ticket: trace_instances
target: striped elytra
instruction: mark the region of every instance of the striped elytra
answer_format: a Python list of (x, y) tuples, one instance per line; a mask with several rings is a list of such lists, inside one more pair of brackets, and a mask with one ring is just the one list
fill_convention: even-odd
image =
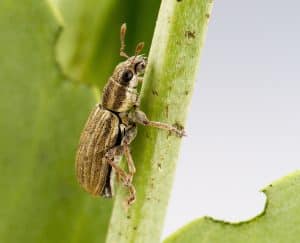
[(88, 192), (93, 195), (111, 197), (111, 190), (109, 181), (111, 172), (110, 174), (111, 167), (103, 158), (106, 152), (110, 149), (115, 146), (118, 138), (119, 130), (119, 118), (112, 112), (102, 108), (102, 107), (99, 103), (91, 112), (82, 132), (76, 156), (76, 173), (77, 179), (81, 186)]

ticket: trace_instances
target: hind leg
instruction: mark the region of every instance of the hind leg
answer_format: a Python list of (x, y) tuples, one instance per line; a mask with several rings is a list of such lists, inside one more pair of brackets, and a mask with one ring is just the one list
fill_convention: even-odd
[(135, 138), (137, 134), (137, 130), (136, 126), (132, 126), (131, 128), (127, 130), (122, 140), (121, 145), (123, 146), (123, 150), (127, 163), (130, 179), (131, 182), (136, 171), (133, 159), (131, 154), (129, 145), (131, 144), (131, 143)]
[(123, 147), (123, 152), (127, 162), (129, 177), (128, 176), (128, 181), (130, 185), (129, 190), (130, 194), (127, 200), (127, 205), (131, 205), (135, 201), (136, 197), (136, 192), (135, 188), (132, 184), (133, 177), (136, 171), (136, 170), (132, 156), (130, 150), (129, 146), (131, 143), (135, 138), (137, 134), (137, 130), (136, 126), (132, 126), (131, 128), (127, 130), (122, 140), (121, 144)]
[(114, 147), (107, 152), (104, 157), (105, 161), (110, 165), (115, 172), (118, 177), (122, 182), (123, 185), (128, 188), (129, 194), (129, 196), (127, 200), (127, 205), (128, 205), (132, 204), (135, 200), (136, 196), (135, 195), (135, 189), (131, 182), (132, 178), (131, 176), (126, 173), (117, 163), (115, 159), (116, 158), (123, 155), (124, 153), (124, 147), (123, 145), (119, 145), (119, 146)]
[[(128, 205), (132, 204), (135, 200), (136, 196), (136, 191), (133, 185), (132, 184), (133, 174), (134, 176), (136, 170), (134, 164), (129, 147), (130, 144), (134, 139), (137, 133), (137, 130), (135, 126), (132, 126), (131, 128), (126, 131), (122, 139), (121, 143), (122, 144), (112, 148), (105, 154), (104, 159), (111, 165), (115, 172), (117, 177), (122, 181), (123, 185), (127, 187), (129, 191), (129, 196), (127, 200)], [(123, 155), (124, 155), (126, 159), (128, 167), (128, 173), (124, 170), (117, 164), (116, 160), (115, 159)]]
[(116, 174), (123, 182), (127, 180), (125, 179), (128, 178), (128, 174), (117, 164), (116, 159), (117, 158), (123, 155), (123, 146), (116, 146), (107, 151), (105, 155), (104, 156), (104, 160), (112, 167)]

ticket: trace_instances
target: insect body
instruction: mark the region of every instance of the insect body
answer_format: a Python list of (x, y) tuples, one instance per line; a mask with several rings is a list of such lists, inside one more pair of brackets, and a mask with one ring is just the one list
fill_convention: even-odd
[[(99, 195), (105, 197), (113, 197), (112, 173), (115, 172), (117, 176), (128, 189), (129, 193), (128, 204), (132, 204), (135, 200), (135, 189), (132, 183), (133, 176), (135, 172), (135, 166), (129, 148), (130, 144), (134, 139), (137, 133), (137, 129), (136, 124), (155, 127), (172, 132), (180, 137), (184, 135), (184, 131), (168, 124), (148, 120), (146, 116), (139, 108), (139, 96), (137, 90), (138, 83), (142, 80), (142, 76), (145, 70), (147, 63), (145, 56), (139, 54), (143, 47), (143, 42), (137, 45), (135, 56), (129, 57), (124, 51), (125, 46), (124, 42), (126, 30), (126, 24), (121, 25), (121, 44), (120, 55), (128, 59), (115, 66), (116, 67), (104, 89), (102, 99), (102, 104), (97, 104), (90, 114), (80, 138), (79, 145), (76, 157), (76, 172), (77, 180), (86, 191), (93, 195)], [(118, 162), (124, 154), (128, 165), (128, 172), (122, 169), (118, 166)]]

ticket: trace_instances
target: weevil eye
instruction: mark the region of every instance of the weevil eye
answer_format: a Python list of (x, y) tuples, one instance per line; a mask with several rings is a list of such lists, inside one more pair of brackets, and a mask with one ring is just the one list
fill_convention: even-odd
[(121, 78), (122, 82), (127, 83), (131, 80), (133, 76), (133, 72), (130, 70), (125, 70), (122, 75)]

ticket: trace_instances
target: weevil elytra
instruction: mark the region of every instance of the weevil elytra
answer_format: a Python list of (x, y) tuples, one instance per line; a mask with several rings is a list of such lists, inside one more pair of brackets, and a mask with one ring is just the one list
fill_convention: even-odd
[[(142, 42), (137, 45), (134, 56), (128, 56), (125, 51), (125, 44), (126, 24), (122, 24), (120, 34), (121, 41), (120, 56), (124, 57), (127, 59), (117, 65), (112, 75), (109, 79), (103, 91), (102, 104), (97, 104), (90, 114), (80, 138), (79, 144), (76, 156), (76, 172), (77, 180), (84, 189), (91, 194), (106, 197), (113, 197), (112, 172), (116, 173), (117, 178), (121, 180), (122, 184), (128, 188), (129, 194), (127, 201), (128, 205), (132, 204), (135, 200), (135, 189), (132, 183), (132, 180), (135, 173), (135, 167), (129, 146), (136, 136), (137, 132), (137, 128), (136, 124), (155, 127), (169, 131), (180, 137), (184, 135), (184, 131), (168, 124), (149, 120), (145, 114), (139, 108), (139, 95), (137, 91), (138, 83), (143, 81), (143, 76), (147, 63), (147, 58), (140, 54), (144, 44)], [(119, 167), (118, 162), (124, 154), (128, 167), (128, 173)]]

